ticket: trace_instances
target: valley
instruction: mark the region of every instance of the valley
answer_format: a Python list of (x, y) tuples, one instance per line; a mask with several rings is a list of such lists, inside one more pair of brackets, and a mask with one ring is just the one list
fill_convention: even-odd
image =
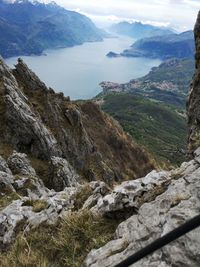
[[(28, 0), (0, 0), (0, 267), (108, 267), (127, 266), (133, 263), (135, 267), (199, 267), (200, 257), (200, 240), (199, 236), (200, 218), (200, 74), (200, 10), (193, 30), (194, 18), (200, 7), (198, 0), (178, 1), (117, 0), (91, 1), (55, 0), (55, 2)], [(139, 255), (145, 255), (134, 263), (133, 259)], [(150, 254), (142, 254), (153, 247)]]

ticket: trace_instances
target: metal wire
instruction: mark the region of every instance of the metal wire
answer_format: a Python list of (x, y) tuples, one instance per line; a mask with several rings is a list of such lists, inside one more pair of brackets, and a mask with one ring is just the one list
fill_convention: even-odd
[(125, 260), (114, 266), (117, 267), (125, 267), (129, 266), (133, 264), (152, 253), (170, 243), (175, 240), (191, 231), (200, 226), (200, 215), (199, 215), (191, 219), (182, 225), (173, 230), (165, 235), (154, 241)]

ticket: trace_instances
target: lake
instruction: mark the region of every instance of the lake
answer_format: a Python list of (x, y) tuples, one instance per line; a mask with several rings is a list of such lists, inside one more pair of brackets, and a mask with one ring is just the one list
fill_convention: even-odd
[[(52, 50), (48, 50), (44, 52), (47, 55), (37, 56), (20, 56), (32, 70), (39, 76), (41, 80), (45, 82), (47, 86), (51, 87), (57, 92), (61, 91), (64, 92), (65, 96), (70, 96), (71, 99), (88, 99), (93, 97), (102, 91), (99, 83), (103, 81), (109, 81), (122, 83), (127, 82), (131, 79), (140, 77), (148, 73), (153, 66), (157, 66), (162, 62), (158, 59), (136, 58), (125, 58), (121, 57), (117, 58), (109, 58), (105, 56), (109, 51), (120, 52), (129, 47), (134, 42), (133, 39), (125, 37), (121, 37), (119, 38), (110, 38), (106, 39), (102, 42), (86, 43), (82, 45), (69, 48), (56, 49)], [(17, 57), (13, 57), (6, 60), (7, 64), (12, 67), (17, 62)]]

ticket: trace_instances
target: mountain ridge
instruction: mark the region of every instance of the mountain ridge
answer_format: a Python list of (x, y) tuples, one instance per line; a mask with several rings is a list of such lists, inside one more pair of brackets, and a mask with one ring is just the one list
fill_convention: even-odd
[(130, 48), (125, 50), (119, 54), (117, 54), (111, 51), (106, 55), (109, 57), (125, 56), (126, 57), (140, 57), (155, 58), (159, 58), (165, 60), (173, 58), (177, 58), (181, 59), (188, 58), (192, 59), (194, 54), (194, 40), (193, 31), (188, 31), (178, 34), (172, 34), (160, 36), (155, 36), (147, 38), (143, 38), (138, 40), (132, 44)]
[(81, 44), (85, 42), (102, 41), (104, 34), (102, 30), (98, 29), (90, 19), (85, 16), (73, 11), (69, 11), (55, 4), (46, 4), (38, 2), (33, 3), (28, 1), (10, 3), (6, 3), (1, 0), (0, 3), (0, 42), (0, 53), (3, 57), (7, 57), (23, 55), (29, 55), (33, 54), (40, 55), (45, 49), (52, 48), (67, 47)]
[(160, 27), (151, 25), (152, 24), (147, 24), (140, 22), (132, 22), (132, 23), (124, 21), (117, 24), (112, 25), (110, 28), (111, 31), (114, 31), (114, 33), (125, 35), (133, 38), (138, 39), (160, 35), (165, 35), (169, 34), (174, 33), (174, 31), (168, 28), (164, 27)]

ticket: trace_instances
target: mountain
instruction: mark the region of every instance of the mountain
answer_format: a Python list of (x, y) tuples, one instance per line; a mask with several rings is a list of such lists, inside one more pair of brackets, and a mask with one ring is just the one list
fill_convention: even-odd
[(200, 141), (200, 115), (199, 111), (200, 99), (200, 11), (199, 13), (194, 30), (196, 51), (195, 58), (196, 62), (195, 67), (196, 67), (194, 76), (191, 85), (189, 93), (189, 96), (187, 104), (188, 126), (189, 126), (188, 135), (189, 148), (189, 152), (193, 154), (195, 150), (199, 147)]
[[(104, 113), (93, 102), (72, 102), (61, 94), (56, 94), (52, 89), (48, 89), (26, 65), (20, 59), (14, 70), (9, 69), (1, 59), (0, 64), (0, 120), (1, 124), (0, 141), (0, 232), (0, 263), (1, 267), (20, 266), (55, 266), (114, 267), (154, 241), (164, 236), (193, 218), (197, 227), (200, 203), (199, 192), (200, 162), (200, 149), (197, 141), (190, 161), (184, 163), (178, 168), (170, 170), (153, 170), (145, 176), (145, 172), (154, 167), (141, 147), (135, 144), (127, 134), (123, 132), (118, 123), (109, 116)], [(199, 254), (200, 248), (199, 227), (177, 239), (168, 245), (135, 263), (135, 267), (148, 266), (199, 267)], [(188, 103), (189, 126), (191, 137), (198, 136), (200, 63), (199, 56), (200, 41), (199, 37), (200, 25), (200, 12), (195, 29), (196, 45), (196, 68)], [(117, 171), (123, 178), (111, 175)], [(189, 147), (192, 142), (189, 138)]]
[(103, 89), (103, 93), (114, 92), (128, 92), (133, 94), (142, 96), (148, 99), (151, 99), (172, 105), (174, 105), (180, 108), (185, 108), (185, 105), (189, 87), (194, 71), (195, 64), (193, 59), (174, 59), (163, 61), (158, 67), (153, 67), (149, 73), (143, 77), (136, 79), (134, 79), (127, 83), (121, 84), (110, 82), (104, 82), (100, 83)]
[(102, 41), (103, 32), (97, 28), (89, 18), (76, 12), (66, 10), (54, 3), (46, 4), (35, 1), (31, 2), (26, 0), (20, 1), (15, 1), (14, 3), (10, 3), (0, 0), (0, 53), (4, 58), (19, 55), (29, 55), (33, 54), (40, 55), (45, 49), (52, 48), (66, 47), (81, 44), (85, 42)]
[(137, 39), (145, 38), (148, 37), (165, 35), (174, 33), (172, 30), (164, 27), (158, 27), (148, 24), (144, 24), (140, 22), (135, 22), (131, 23), (127, 22), (121, 22), (116, 24), (115, 24), (110, 27), (110, 30), (115, 33), (122, 35), (124, 35)]
[(142, 39), (137, 41), (132, 45), (130, 49), (124, 50), (121, 54), (122, 56), (131, 57), (140, 57), (159, 58), (163, 59), (176, 58), (193, 58), (194, 56), (194, 40), (193, 33), (192, 31), (188, 31), (180, 34), (173, 34), (161, 36), (158, 36), (147, 38)]
[(183, 152), (186, 151), (187, 136), (185, 111), (183, 109), (172, 106), (137, 95), (123, 92), (125, 93), (111, 93), (104, 95), (102, 103), (102, 110), (109, 114), (118, 121), (119, 121), (125, 131), (129, 133), (141, 146), (146, 147), (156, 160), (161, 163), (174, 164), (179, 164), (187, 159)]
[(104, 91), (96, 98), (100, 102), (103, 110), (119, 121), (125, 131), (126, 131), (139, 143), (143, 146), (148, 148), (151, 153), (159, 161), (167, 162), (173, 164), (179, 164), (186, 159), (184, 152), (186, 149), (187, 134), (186, 125), (186, 112), (185, 108), (188, 91), (194, 71), (194, 60), (190, 59), (171, 59), (162, 63), (157, 67), (153, 67), (151, 71), (144, 77), (132, 80), (127, 83), (121, 84), (110, 82), (102, 82), (101, 85)]

